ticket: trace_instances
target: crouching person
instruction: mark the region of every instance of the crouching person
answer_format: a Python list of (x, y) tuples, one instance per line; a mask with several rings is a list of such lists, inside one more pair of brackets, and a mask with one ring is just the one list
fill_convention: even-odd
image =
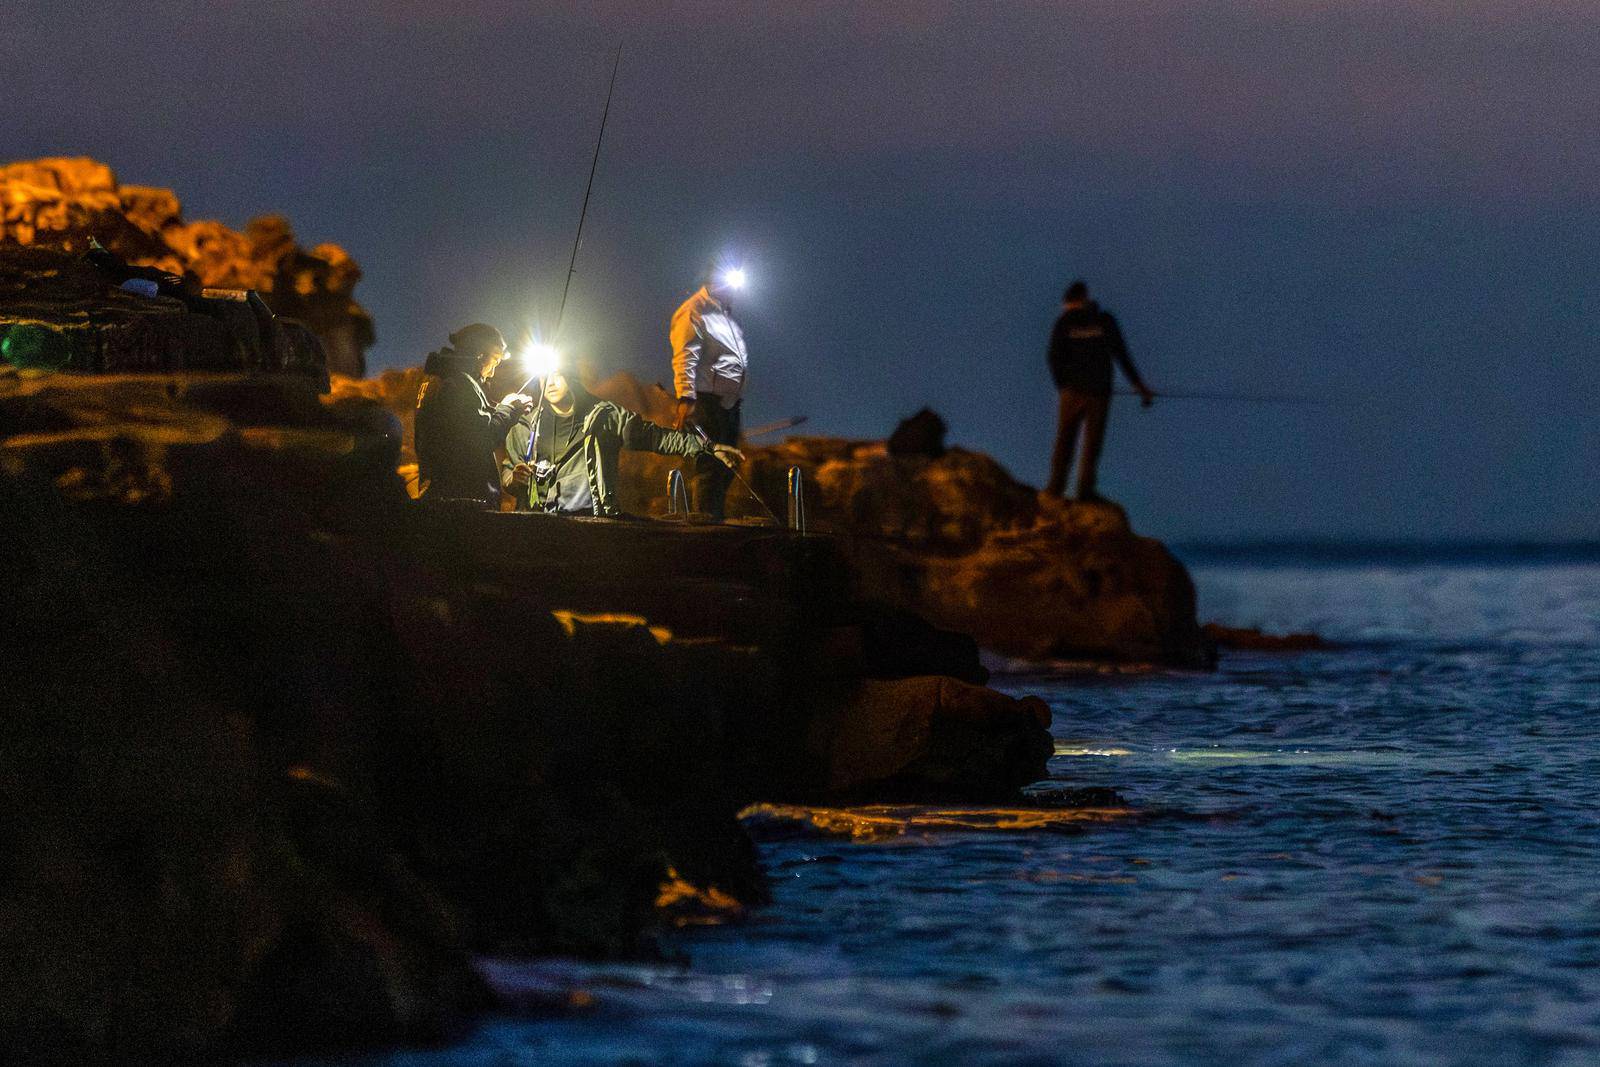
[(496, 405), (490, 405), (484, 387), (506, 356), (506, 343), (497, 328), (481, 323), (469, 325), (450, 335), (450, 346), (429, 354), (424, 370), (427, 375), (419, 395), (415, 419), (415, 444), (423, 487), (420, 499), (428, 503), (462, 502), (489, 507), (499, 505), (494, 451), (512, 424), (534, 406), (531, 398), (516, 393)]
[(619, 452), (624, 448), (668, 455), (712, 457), (730, 467), (744, 459), (741, 451), (729, 445), (705, 443), (695, 432), (664, 429), (610, 402), (598, 399), (558, 370), (546, 380), (542, 404), (513, 425), (505, 439), (506, 458), (500, 463), (501, 486), (515, 499), (519, 510), (537, 510), (556, 514), (624, 517), (616, 499)]

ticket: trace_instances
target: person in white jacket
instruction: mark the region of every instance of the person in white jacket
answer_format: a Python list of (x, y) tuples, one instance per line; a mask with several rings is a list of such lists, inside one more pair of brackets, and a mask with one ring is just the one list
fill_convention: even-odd
[[(737, 446), (740, 429), (740, 410), (747, 369), (747, 352), (743, 333), (732, 313), (732, 297), (745, 284), (742, 270), (717, 270), (674, 312), (669, 334), (672, 347), (674, 391), (677, 403), (675, 429), (699, 427), (713, 444)], [(720, 521), (724, 518), (726, 493), (734, 474), (728, 467), (707, 455), (696, 457), (690, 481), (692, 508)]]

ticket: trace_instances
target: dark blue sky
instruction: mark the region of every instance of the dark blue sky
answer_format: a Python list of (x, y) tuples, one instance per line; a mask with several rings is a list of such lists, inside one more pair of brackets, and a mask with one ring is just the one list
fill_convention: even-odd
[(748, 421), (806, 412), (817, 432), (877, 437), (924, 403), (946, 415), (954, 442), (993, 453), (1023, 480), (1042, 481), (1053, 425), (1042, 347), (1065, 280), (1081, 274), (1119, 315), (1144, 373), (1157, 388), (1321, 393), (1327, 407), (1251, 407), (1171, 401), (1146, 414), (1124, 401), (1114, 413), (1101, 483), (1158, 536), (1599, 537), (1600, 375), (1591, 352), (1600, 299), (1590, 257), (1600, 244), (1600, 13), (1582, 1), (1440, 0), (962, 3), (947, 0), (544, 4), (508, 0), (152, 3), (10, 0), (0, 41), (0, 155), (89, 154), (113, 164), (124, 182), (174, 187), (192, 218), (287, 213), (305, 242), (341, 242), (367, 272), (358, 293), (378, 320), (375, 367), (410, 365), (460, 323), (485, 318), (511, 330), (554, 314), (613, 46), (624, 41), (623, 68), (569, 315), (568, 346), (650, 380), (667, 380), (666, 320), (707, 256), (728, 249), (748, 261), (754, 289), (741, 311), (754, 351)]

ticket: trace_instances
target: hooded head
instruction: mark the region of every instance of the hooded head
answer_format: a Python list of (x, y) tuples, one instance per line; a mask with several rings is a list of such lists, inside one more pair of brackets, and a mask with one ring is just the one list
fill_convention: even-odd
[(554, 411), (561, 411), (570, 403), (573, 409), (580, 417), (595, 405), (598, 399), (591, 394), (574, 373), (565, 368), (560, 368), (549, 375), (544, 384), (543, 401)]
[(428, 374), (464, 372), (486, 380), (492, 377), (496, 368), (508, 353), (504, 336), (493, 326), (482, 323), (473, 323), (453, 332), (449, 337), (450, 345), (428, 355), (424, 370)]

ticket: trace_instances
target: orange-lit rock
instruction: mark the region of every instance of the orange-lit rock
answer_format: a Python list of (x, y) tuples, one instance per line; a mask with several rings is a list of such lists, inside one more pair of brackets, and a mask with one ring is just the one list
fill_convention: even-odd
[[(795, 436), (779, 444), (747, 449), (746, 478), (775, 511), (784, 515), (787, 471), (799, 466), (807, 487), (806, 510), (812, 527), (837, 534), (853, 561), (865, 598), (918, 613), (940, 627), (973, 635), (985, 649), (1022, 659), (1144, 662), (1197, 667), (1210, 663), (1209, 648), (1197, 625), (1194, 588), (1185, 568), (1159, 541), (1134, 534), (1124, 512), (1113, 504), (1082, 504), (1049, 497), (1019, 482), (988, 456), (954, 447), (940, 456), (891, 455), (883, 442)], [(664, 512), (666, 475), (674, 463), (660, 457), (624, 453), (622, 506), (648, 515)], [(758, 519), (767, 513), (737, 482), (729, 492), (729, 516)]]
[(931, 838), (941, 834), (981, 832), (1079, 831), (1096, 825), (1135, 819), (1139, 813), (1124, 805), (1099, 802), (1092, 805), (1009, 807), (957, 807), (916, 805), (868, 805), (846, 808), (764, 803), (750, 806), (740, 816), (762, 837), (814, 835), (846, 838), (860, 842), (877, 842), (913, 836)]
[(352, 296), (361, 271), (341, 247), (325, 243), (308, 250), (298, 244), (286, 219), (272, 214), (252, 220), (241, 233), (215, 221), (184, 221), (178, 199), (170, 190), (119, 184), (110, 167), (87, 158), (51, 158), (0, 165), (0, 250), (7, 245), (82, 253), (91, 236), (132, 263), (161, 268), (193, 279), (199, 287), (256, 288), (276, 314), (304, 323), (323, 343), (329, 371), (360, 376), (374, 335), (371, 317)]

